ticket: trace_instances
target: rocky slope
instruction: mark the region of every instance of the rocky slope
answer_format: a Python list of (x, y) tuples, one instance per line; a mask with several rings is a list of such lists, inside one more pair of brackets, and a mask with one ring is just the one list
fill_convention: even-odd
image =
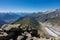
[(54, 18), (50, 18), (50, 19), (46, 21), (47, 25), (51, 25), (51, 26), (54, 30), (58, 32), (57, 34), (60, 36), (60, 17), (56, 17)]
[[(0, 33), (2, 33), (0, 34), (4, 36), (0, 36), (0, 40), (41, 40), (42, 37), (42, 40), (45, 38), (46, 39), (51, 39), (49, 38), (53, 36), (51, 36), (50, 36), (44, 33), (44, 31), (39, 28), (41, 27), (38, 22), (32, 19), (25, 17), (27, 18), (25, 18), (20, 21), (21, 20), (14, 22), (16, 23), (10, 24), (6, 24), (2, 26), (0, 31), (1, 31)], [(2, 34), (4, 33), (3, 32), (6, 33), (6, 36)], [(2, 31), (2, 30), (3, 30), (4, 31)], [(55, 37), (53, 37), (53, 38), (54, 38)]]

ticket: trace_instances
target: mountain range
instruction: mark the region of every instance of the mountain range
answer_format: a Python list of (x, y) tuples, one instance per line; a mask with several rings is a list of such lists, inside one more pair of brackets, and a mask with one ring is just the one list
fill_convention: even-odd
[(13, 23), (14, 21), (23, 19), (24, 17), (28, 17), (34, 19), (38, 21), (43, 22), (47, 21), (48, 19), (60, 16), (60, 9), (57, 9), (54, 11), (42, 12), (34, 13), (28, 14), (30, 13), (11, 13), (13, 12), (7, 13), (0, 13), (0, 26), (2, 26), (4, 24), (9, 23)]
[(2, 26), (4, 24), (8, 24), (12, 23), (20, 18), (25, 16), (26, 15), (28, 14), (26, 13), (27, 14), (23, 13), (0, 13), (0, 26)]
[(0, 13), (0, 25), (8, 23), (12, 23), (17, 20), (21, 20), (22, 18), (27, 17), (34, 19), (38, 21), (43, 22), (47, 21), (48, 19), (60, 16), (60, 9), (57, 9), (54, 11), (42, 12), (34, 13), (28, 14), (30, 13), (26, 14), (28, 13)]
[[(25, 34), (26, 32), (30, 34), (33, 35), (32, 37), (34, 36), (37, 37), (38, 36), (39, 37), (45, 38), (48, 39), (52, 37), (54, 40), (58, 40), (58, 39), (55, 39), (55, 37), (58, 38), (60, 37), (60, 9), (56, 9), (55, 11), (48, 11), (48, 12), (38, 12), (38, 13), (32, 13), (30, 14), (29, 13), (27, 14), (27, 13), (19, 13), (17, 14), (17, 13), (0, 13), (0, 24), (2, 26), (1, 28), (3, 27), (3, 29), (12, 28), (8, 30), (4, 30), (8, 34), (8, 37), (6, 39), (10, 39), (11, 37), (12, 39), (17, 39), (17, 37), (22, 35), (24, 37), (24, 35), (23, 34)], [(4, 27), (4, 25), (3, 24), (7, 24), (7, 27)], [(20, 26), (17, 27), (16, 25), (19, 25), (20, 24)], [(9, 25), (12, 25), (13, 27), (12, 27), (11, 26), (9, 27)], [(34, 34), (31, 34), (31, 31), (33, 31), (32, 33)], [(37, 32), (39, 35), (37, 35)], [(4, 37), (2, 37), (2, 40)], [(23, 34), (21, 34), (22, 32)], [(13, 37), (11, 35), (13, 35)], [(15, 36), (16, 38), (14, 38)], [(19, 37), (20, 39), (21, 37)], [(10, 24), (8, 25), (8, 24)], [(18, 32), (16, 33), (16, 32)], [(34, 32), (36, 32), (34, 33)], [(2, 26), (3, 25), (3, 26)], [(16, 27), (15, 27), (16, 26)], [(34, 30), (34, 31), (33, 31)], [(20, 32), (20, 33), (19, 32)], [(21, 34), (21, 35), (20, 34)]]

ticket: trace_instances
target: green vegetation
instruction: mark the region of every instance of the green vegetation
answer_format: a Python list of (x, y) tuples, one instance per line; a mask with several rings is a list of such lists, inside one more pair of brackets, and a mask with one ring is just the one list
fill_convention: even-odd
[(16, 21), (14, 24), (23, 24), (20, 26), (24, 27), (28, 27), (26, 26), (33, 27), (39, 27), (40, 26), (38, 22), (37, 21), (27, 17), (25, 18), (24, 18), (21, 20)]

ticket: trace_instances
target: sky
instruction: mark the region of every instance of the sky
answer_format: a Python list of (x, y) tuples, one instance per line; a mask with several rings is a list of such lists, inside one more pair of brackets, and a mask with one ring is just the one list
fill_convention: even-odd
[(60, 9), (60, 0), (0, 0), (0, 12), (35, 12), (46, 11), (51, 10)]

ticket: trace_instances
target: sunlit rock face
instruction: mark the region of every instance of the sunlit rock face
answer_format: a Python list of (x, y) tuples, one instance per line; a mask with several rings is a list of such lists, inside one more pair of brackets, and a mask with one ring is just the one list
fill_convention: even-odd
[(0, 29), (0, 37), (7, 36), (8, 34), (7, 33), (2, 30), (4, 29)]
[[(8, 35), (4, 36), (3, 37), (1, 35), (0, 37), (2, 37), (3, 38), (0, 38), (2, 40), (33, 40), (31, 39), (36, 40), (41, 40), (42, 38), (42, 40), (46, 39), (44, 40), (49, 39), (50, 40), (51, 39), (49, 35), (47, 38), (45, 34), (44, 34), (41, 36), (40, 32), (39, 34), (40, 30), (38, 33), (38, 29), (34, 28), (36, 27), (30, 27), (30, 26), (23, 28), (25, 27), (21, 27), (21, 24), (4, 24), (8, 26), (4, 26), (1, 28), (1, 32), (3, 29), (3, 32), (6, 32), (4, 33)], [(6, 28), (9, 28), (9, 30), (6, 30)]]
[(1, 28), (7, 31), (13, 28), (20, 28), (18, 27), (22, 24), (4, 24)]

